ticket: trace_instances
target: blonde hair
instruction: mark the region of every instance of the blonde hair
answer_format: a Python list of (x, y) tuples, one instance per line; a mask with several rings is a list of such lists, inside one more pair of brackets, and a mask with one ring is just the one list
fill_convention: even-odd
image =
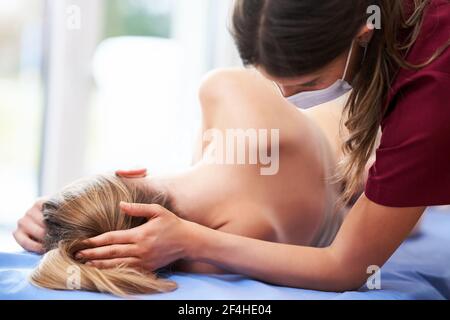
[[(111, 175), (100, 175), (92, 178), (80, 180), (68, 186), (61, 192), (43, 205), (44, 219), (48, 232), (44, 241), (44, 246), (47, 252), (40, 264), (33, 272), (30, 277), (32, 284), (41, 287), (59, 290), (82, 290), (102, 292), (122, 296), (173, 291), (177, 286), (174, 282), (160, 278), (156, 274), (132, 268), (125, 265), (119, 265), (112, 269), (99, 269), (93, 266), (86, 265), (74, 258), (75, 253), (86, 247), (82, 241), (106, 232), (129, 229), (140, 225), (146, 222), (146, 218), (131, 217), (120, 212), (119, 205), (120, 201), (135, 203), (155, 203), (168, 207), (169, 203), (166, 195), (160, 192), (152, 192), (133, 184), (126, 184), (120, 179)], [(77, 285), (73, 286), (69, 284), (72, 270), (76, 270), (79, 277)]]

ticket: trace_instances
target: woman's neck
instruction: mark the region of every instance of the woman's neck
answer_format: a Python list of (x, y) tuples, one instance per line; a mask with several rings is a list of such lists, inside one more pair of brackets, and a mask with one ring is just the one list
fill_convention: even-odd
[(181, 218), (198, 223), (203, 224), (207, 223), (206, 219), (207, 211), (202, 205), (200, 191), (196, 188), (195, 175), (193, 172), (188, 172), (171, 176), (151, 177), (135, 180), (134, 183), (142, 184), (142, 187), (148, 190), (150, 195), (156, 192), (160, 192), (167, 196), (169, 206), (167, 207), (174, 213)]

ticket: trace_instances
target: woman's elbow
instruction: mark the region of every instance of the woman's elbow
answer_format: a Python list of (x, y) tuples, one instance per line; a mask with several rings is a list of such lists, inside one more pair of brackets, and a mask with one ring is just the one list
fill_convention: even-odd
[(341, 292), (355, 291), (359, 290), (362, 286), (366, 284), (367, 279), (366, 277), (356, 276), (338, 276), (333, 282), (332, 280), (329, 287), (326, 291), (343, 293)]
[(367, 283), (375, 275), (372, 269), (362, 263), (354, 261), (354, 259), (340, 259), (330, 250), (328, 250), (328, 269), (322, 283), (324, 285), (319, 290), (334, 292), (338, 292), (357, 291)]
[(337, 268), (334, 275), (328, 282), (326, 291), (339, 292), (356, 291), (363, 287), (372, 277), (377, 276), (368, 268), (357, 268), (353, 265), (352, 267)]

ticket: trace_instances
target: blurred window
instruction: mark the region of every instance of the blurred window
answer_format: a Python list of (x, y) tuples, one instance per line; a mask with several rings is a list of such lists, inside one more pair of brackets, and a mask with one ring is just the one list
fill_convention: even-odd
[(0, 227), (12, 228), (17, 220), (33, 202), (37, 195), (38, 191), (39, 168), (41, 145), (41, 135), (43, 107), (43, 87), (41, 79), (42, 35), (44, 0), (0, 0), (0, 182), (0, 197), (2, 205), (0, 212)]
[[(146, 166), (154, 173), (161, 174), (184, 168), (190, 164), (192, 142), (198, 122), (197, 104), (185, 96), (188, 91), (195, 96), (197, 80), (195, 73), (190, 71), (194, 64), (184, 43), (195, 44), (195, 50), (203, 51), (204, 47), (191, 40), (191, 37), (202, 37), (208, 33), (203, 26), (209, 21), (201, 21), (200, 30), (195, 28), (196, 20), (204, 20), (202, 14), (205, 1), (175, 0), (107, 0), (105, 4), (104, 30), (92, 62), (94, 79), (96, 87), (93, 93), (89, 113), (89, 127), (84, 174), (88, 175), (113, 170), (119, 167)], [(177, 28), (190, 29), (191, 33), (184, 31), (183, 39), (177, 38)]]
[(107, 0), (105, 4), (105, 27), (104, 38), (133, 35), (136, 36), (151, 36), (167, 38), (170, 37), (172, 28), (172, 11), (174, 4), (174, 0)]

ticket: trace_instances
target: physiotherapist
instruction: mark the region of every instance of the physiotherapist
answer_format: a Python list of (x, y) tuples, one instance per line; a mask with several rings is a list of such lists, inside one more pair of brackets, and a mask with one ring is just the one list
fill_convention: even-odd
[[(221, 232), (181, 219), (160, 206), (122, 203), (121, 208), (129, 215), (146, 217), (150, 220), (140, 230), (140, 236), (133, 230), (110, 232), (89, 240), (91, 248), (78, 253), (100, 268), (112, 267), (132, 257), (140, 259), (142, 265), (153, 271), (179, 259), (203, 262), (274, 284), (326, 291), (343, 291), (357, 289), (366, 282), (368, 267), (383, 265), (408, 236), (428, 206), (450, 205), (450, 49), (450, 0), (260, 0), (236, 0), (232, 21), (233, 35), (244, 63), (257, 69), (267, 78), (276, 83), (285, 97), (300, 107), (309, 107), (330, 101), (351, 90), (349, 101), (345, 109), (345, 125), (350, 133), (344, 144), (345, 160), (342, 164), (340, 178), (345, 188), (341, 199), (346, 202), (357, 192), (361, 182), (365, 183), (365, 191), (350, 211), (333, 243), (328, 248), (314, 248), (261, 241)], [(30, 231), (19, 227), (16, 238), (26, 248), (39, 248), (38, 242), (31, 239)], [(25, 219), (37, 226), (41, 220), (38, 202)], [(146, 170), (118, 171), (119, 176), (131, 178), (146, 176)], [(376, 160), (365, 179), (365, 168), (376, 146)], [(132, 242), (139, 250), (139, 254), (123, 249)], [(381, 126), (382, 132), (381, 143), (377, 146), (377, 135)]]

